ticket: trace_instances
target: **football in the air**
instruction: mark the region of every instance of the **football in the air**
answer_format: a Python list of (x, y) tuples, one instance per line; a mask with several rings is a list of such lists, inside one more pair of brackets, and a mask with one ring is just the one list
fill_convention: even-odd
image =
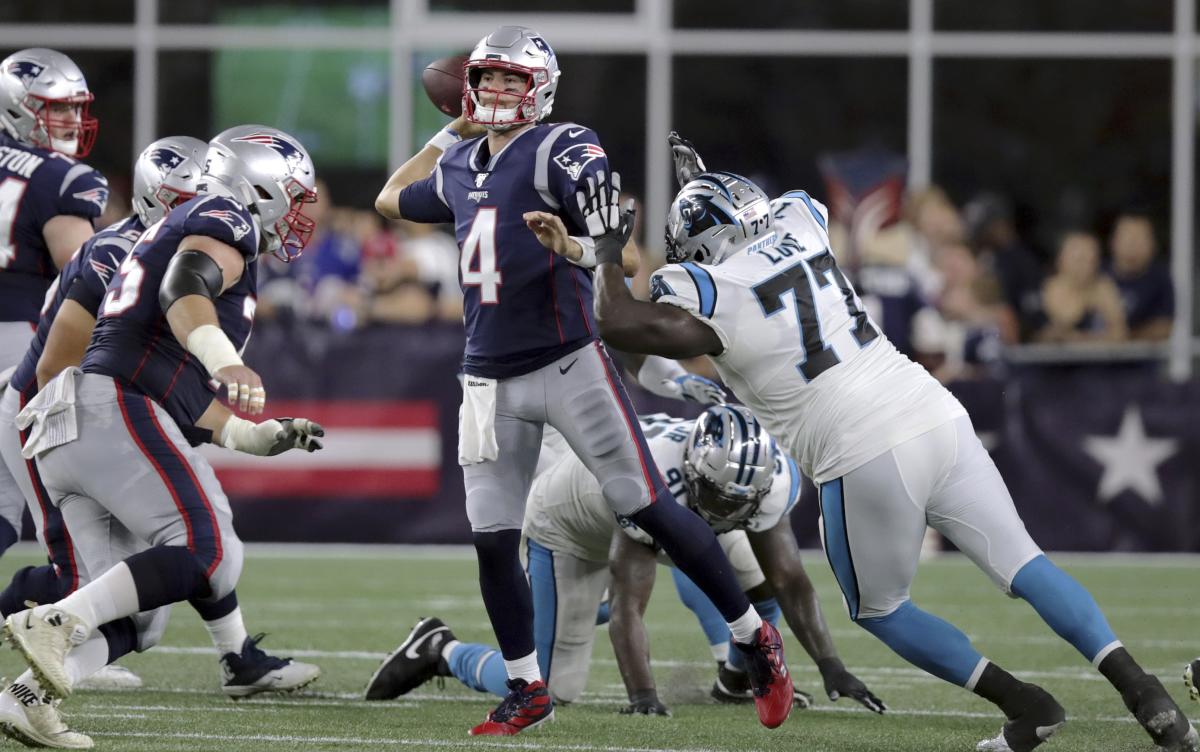
[(429, 64), (422, 72), (421, 80), (429, 99), (438, 109), (449, 116), (456, 117), (462, 114), (463, 84), (463, 67), (468, 55), (457, 55), (437, 60)]

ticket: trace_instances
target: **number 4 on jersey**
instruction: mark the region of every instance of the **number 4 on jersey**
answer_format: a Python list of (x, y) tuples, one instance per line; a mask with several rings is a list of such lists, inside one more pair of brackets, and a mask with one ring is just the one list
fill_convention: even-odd
[(493, 207), (480, 207), (478, 210), (462, 249), (460, 260), (461, 283), (465, 286), (479, 286), (480, 302), (484, 304), (497, 304), (499, 300), (499, 287), (502, 283), (502, 272), (497, 268), (496, 243), (497, 208)]

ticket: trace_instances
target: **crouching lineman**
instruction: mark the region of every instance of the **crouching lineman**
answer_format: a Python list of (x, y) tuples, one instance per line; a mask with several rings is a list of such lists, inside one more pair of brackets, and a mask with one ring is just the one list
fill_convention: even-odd
[(254, 415), (262, 413), (267, 395), (257, 374), (242, 364), (239, 352), (248, 338), (253, 316), (257, 257), (265, 250), (290, 260), (301, 252), (313, 229), (300, 207), (315, 199), (312, 161), (295, 139), (275, 129), (251, 125), (229, 129), (209, 142), (199, 196), (175, 208), (145, 232), (112, 277), (101, 305), (95, 330), (80, 369), (69, 368), (44, 387), (18, 415), (18, 426), (31, 430), (22, 451), (25, 458), (35, 458), (43, 482), (71, 532), (85, 572), (104, 572), (60, 601), (8, 616), (4, 633), (31, 666), (35, 690), (56, 698), (68, 697), (76, 680), (108, 660), (98, 626), (187, 599), (199, 608), (216, 607), (232, 593), (242, 565), (242, 545), (233, 530), (229, 505), (210, 467), (187, 442), (182, 426), (210, 430), (223, 446), (257, 454), (275, 454), (290, 448), (319, 449), (320, 426), (301, 418), (251, 422), (215, 408), (210, 377), (224, 386), (232, 403)]
[[(543, 442), (542, 456), (556, 458), (533, 480), (524, 527), (527, 543), (527, 566), (534, 598), (535, 638), (549, 690), (557, 702), (577, 701), (586, 685), (597, 617), (606, 588), (612, 591), (610, 632), (631, 702), (623, 712), (665, 714), (650, 671), (648, 646), (641, 620), (658, 557), (651, 538), (634, 526), (621, 527), (604, 501), (597, 480), (555, 434)], [(652, 415), (640, 420), (652, 454), (677, 502), (697, 509), (719, 536), (739, 581), (765, 620), (777, 621), (781, 606), (794, 633), (821, 669), (829, 697), (851, 696), (877, 712), (885, 706), (841, 664), (824, 623), (816, 596), (799, 560), (787, 515), (799, 496), (800, 476), (795, 464), (785, 460), (748, 410), (714, 405), (693, 422)], [(367, 685), (366, 699), (389, 699), (408, 692), (434, 676), (454, 676), (471, 688), (504, 696), (506, 678), (501, 654), (490, 646), (458, 642), (443, 621), (423, 618), (400, 647), (386, 658)], [(721, 689), (721, 699), (753, 701), (743, 663), (737, 663), (741, 650), (728, 651), (739, 671), (723, 667), (718, 681), (735, 687)], [(719, 425), (730, 438), (723, 465), (712, 457), (711, 436)], [(709, 487), (725, 489), (728, 472), (743, 478), (736, 503), (725, 492), (709, 498)], [(749, 544), (739, 527), (754, 531)], [(796, 693), (801, 705), (808, 704), (807, 694)], [(688, 606), (698, 608), (697, 599), (689, 598)], [(716, 612), (706, 599), (702, 607)], [(633, 585), (631, 577), (645, 580)]]
[[(161, 220), (169, 210), (195, 196), (208, 144), (198, 139), (178, 135), (153, 142), (142, 152), (134, 166), (133, 193), (134, 214), (104, 229), (84, 243), (56, 278), (29, 349), (0, 396), (0, 478), (0, 494), (16, 496), (31, 510), (39, 540), (51, 564), (20, 569), (0, 596), (0, 614), (7, 616), (23, 609), (26, 601), (44, 603), (55, 602), (101, 572), (82, 570), (80, 556), (56, 506), (51, 503), (34, 462), (21, 456), (22, 437), (13, 422), (18, 411), (36, 395), (39, 387), (65, 368), (80, 364), (90, 338), (106, 284), (143, 231)], [(224, 693), (236, 699), (261, 692), (286, 692), (308, 684), (320, 675), (318, 667), (267, 655), (247, 633), (234, 592), (215, 605), (195, 602), (220, 658)], [(48, 702), (21, 702), (35, 696), (24, 681), (29, 677), (19, 677), (0, 693), (0, 730), (21, 741), (62, 748), (71, 738)], [(99, 629), (105, 639), (110, 663), (131, 650), (144, 650), (156, 643), (166, 623), (166, 608), (103, 624)], [(140, 677), (111, 663), (76, 686), (108, 688), (141, 686)], [(181, 425), (184, 434), (194, 444), (212, 439), (210, 431)], [(225, 411), (224, 406), (214, 403), (209, 410)], [(137, 551), (146, 545), (133, 541)]]
[(625, 287), (612, 247), (629, 233), (631, 216), (618, 210), (616, 193), (597, 180), (577, 198), (589, 221), (602, 222), (613, 242), (597, 232), (596, 302), (601, 338), (622, 351), (678, 358), (709, 354), (724, 383), (758, 415), (819, 489), (824, 547), (852, 619), (912, 664), (995, 703), (1007, 718), (999, 734), (976, 745), (981, 752), (1027, 752), (1041, 745), (1066, 722), (1065, 710), (1045, 689), (1020, 680), (980, 654), (962, 631), (914, 604), (909, 595), (927, 525), (946, 536), (1006, 592), (1026, 600), (1056, 633), (1080, 652), (1117, 690), (1127, 708), (1156, 744), (1167, 752), (1200, 752), (1200, 736), (1156, 677), (1145, 672), (1116, 636), (1090, 593), (1047, 558), (1025, 529), (1005, 484), (960, 403), (921, 367), (901, 355), (870, 318), (831, 250), (825, 208), (801, 190), (770, 200), (758, 186), (730, 172), (705, 172), (690, 144), (673, 140), (678, 165), (688, 168), (667, 220), (667, 264), (651, 276), (652, 303), (635, 300)]

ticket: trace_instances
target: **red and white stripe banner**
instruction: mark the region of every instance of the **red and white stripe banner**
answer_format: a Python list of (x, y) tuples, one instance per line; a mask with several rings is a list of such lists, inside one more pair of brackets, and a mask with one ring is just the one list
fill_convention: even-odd
[(200, 452), (208, 459), (229, 497), (374, 497), (415, 498), (432, 496), (437, 492), (442, 463), (437, 407), (433, 401), (281, 401), (268, 404), (268, 417), (302, 417), (317, 421), (325, 428), (324, 448), (312, 454), (295, 450), (273, 457), (257, 457), (208, 444)]

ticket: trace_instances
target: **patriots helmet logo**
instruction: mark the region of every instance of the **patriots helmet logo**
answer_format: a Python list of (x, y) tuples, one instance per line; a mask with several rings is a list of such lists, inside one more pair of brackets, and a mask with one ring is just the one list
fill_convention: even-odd
[(285, 159), (290, 174), (304, 161), (305, 156), (300, 147), (275, 133), (263, 132), (257, 132), (231, 139), (236, 142), (254, 143), (268, 147), (280, 154)]
[(230, 210), (218, 209), (211, 210), (200, 212), (198, 216), (209, 217), (218, 220), (227, 226), (233, 234), (233, 238), (235, 242), (246, 236), (251, 230), (250, 224), (238, 213)]
[(150, 162), (155, 165), (163, 176), (165, 176), (184, 161), (185, 157), (177, 151), (167, 148), (158, 148), (148, 155)]
[(566, 172), (572, 181), (577, 181), (586, 165), (598, 158), (603, 158), (607, 155), (599, 145), (588, 143), (579, 143), (571, 145), (555, 156), (553, 162)]
[(27, 90), (31, 84), (40, 74), (45, 67), (33, 61), (25, 60), (18, 60), (10, 64), (6, 72), (20, 80)]
[(554, 56), (553, 52), (546, 41), (542, 38), (538, 36), (534, 36), (530, 38), (530, 42), (541, 52), (548, 57)]

